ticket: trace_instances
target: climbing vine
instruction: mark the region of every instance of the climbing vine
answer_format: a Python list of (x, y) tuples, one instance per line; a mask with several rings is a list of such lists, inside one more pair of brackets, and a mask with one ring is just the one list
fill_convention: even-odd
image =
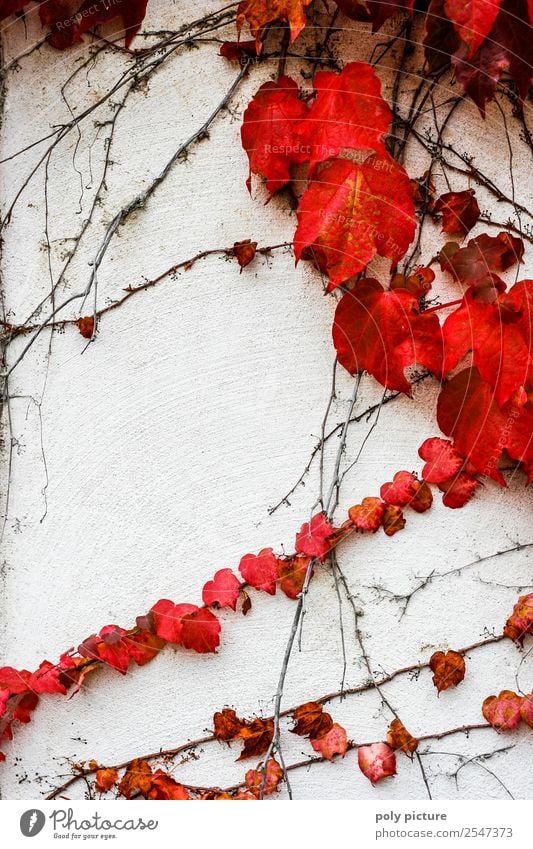
[[(104, 625), (54, 662), (44, 659), (36, 670), (0, 668), (1, 735), (9, 741), (20, 724), (28, 724), (43, 694), (73, 696), (105, 665), (124, 675), (154, 660), (168, 644), (201, 654), (217, 653), (221, 638), (221, 608), (247, 617), (265, 594), (283, 593), (295, 606), (271, 716), (242, 717), (223, 704), (212, 719), (212, 733), (164, 751), (140, 754), (121, 764), (75, 763), (66, 783), (55, 782), (50, 799), (84, 779), (89, 795), (111, 793), (127, 799), (260, 799), (285, 787), (291, 797), (290, 772), (357, 752), (359, 769), (373, 784), (396, 774), (396, 755), (416, 760), (429, 797), (432, 793), (420, 751), (420, 743), (458, 734), (491, 733), (533, 726), (533, 693), (502, 690), (479, 705), (479, 721), (436, 732), (408, 730), (383, 687), (396, 676), (431, 669), (436, 695), (469, 680), (466, 660), (473, 652), (503, 640), (512, 640), (519, 651), (533, 630), (533, 594), (520, 595), (501, 630), (467, 646), (433, 653), (427, 660), (379, 677), (374, 670), (359, 623), (360, 612), (337, 555), (346, 539), (383, 532), (388, 538), (403, 530), (412, 511), (430, 516), (436, 486), (447, 509), (464, 508), (488, 478), (502, 486), (518, 476), (533, 480), (533, 281), (526, 276), (510, 285), (502, 276), (523, 266), (525, 246), (533, 237), (523, 219), (532, 216), (513, 194), (509, 198), (475, 163), (448, 143), (445, 131), (466, 96), (484, 115), (493, 98), (509, 101), (524, 145), (533, 153), (526, 108), (532, 68), (530, 16), (525, 0), (470, 0), (466, 3), (438, 0), (424, 3), (335, 0), (314, 51), (295, 53), (315, 10), (311, 0), (242, 0), (139, 47), (148, 1), (114, 3), (0, 0), (0, 21), (38, 13), (44, 36), (35, 49), (67, 50), (87, 39), (94, 51), (121, 51), (132, 63), (102, 99), (116, 98), (102, 179), (80, 237), (89, 226), (106, 182), (114, 125), (129, 96), (177, 50), (213, 38), (221, 56), (237, 68), (232, 86), (199, 129), (178, 147), (161, 172), (110, 219), (97, 249), (86, 284), (60, 301), (61, 285), (80, 243), (69, 253), (49, 295), (21, 323), (2, 316), (3, 402), (9, 429), (10, 379), (40, 335), (75, 327), (87, 344), (96, 344), (108, 313), (213, 255), (237, 262), (240, 271), (279, 251), (293, 250), (295, 263), (308, 262), (331, 302), (332, 345), (337, 365), (353, 378), (353, 391), (345, 421), (327, 433), (328, 406), (319, 443), (300, 479), (271, 512), (288, 501), (318, 455), (321, 465), (320, 492), (295, 537), (293, 553), (275, 553), (272, 547), (244, 554), (235, 568), (219, 568), (192, 602), (150, 599), (133, 626)], [(151, 279), (130, 284), (118, 299), (98, 305), (98, 272), (114, 238), (135, 212), (142, 211), (191, 147), (208, 139), (210, 127), (254, 68), (274, 60), (276, 77), (259, 86), (242, 115), (243, 174), (253, 199), (256, 190), (279, 196), (297, 218), (293, 240), (265, 246), (246, 238), (228, 246), (203, 250)], [(403, 395), (412, 397), (414, 385), (435, 380), (439, 386), (435, 425), (441, 432), (420, 444), (421, 469), (400, 471), (350, 509), (342, 522), (335, 516), (347, 468), (341, 468), (350, 425)], [(286, 676), (316, 571), (327, 570), (353, 613), (355, 639), (368, 679), (360, 686), (322, 695), (310, 692), (308, 702), (288, 709), (282, 706)], [(199, 787), (179, 781), (177, 757), (214, 743), (242, 747), (237, 760), (255, 760), (236, 785)], [(330, 44), (345, 17), (377, 30), (394, 27), (377, 48), (377, 56), (394, 55), (393, 102), (384, 97), (377, 58), (340, 64)], [(323, 707), (328, 702), (373, 689), (390, 715), (381, 739), (360, 743), (356, 729), (345, 728)], [(37, 166), (5, 210), (1, 228), (8, 226), (21, 194), (39, 168), (47, 169), (55, 147), (97, 108), (93, 106), (51, 132)], [(427, 111), (436, 114), (435, 91), (451, 74), (462, 90), (447, 99), (435, 136), (419, 125)], [(285, 763), (280, 721), (290, 716), (293, 734), (309, 740), (309, 757), (298, 763)], [(496, 223), (482, 210), (476, 192), (478, 185), (511, 208), (514, 218)], [(384, 388), (381, 402), (362, 414), (354, 413), (364, 375)], [(431, 166), (420, 176), (407, 173), (405, 162), (408, 143), (431, 155)], [(436, 253), (425, 256), (421, 233), (428, 223), (437, 224), (443, 235)], [(324, 484), (324, 447), (333, 434), (339, 437), (331, 480)], [(410, 74), (416, 80), (407, 112), (398, 105), (402, 82)], [(437, 165), (458, 180), (438, 193), (434, 173)], [(286, 72), (288, 57), (306, 70), (298, 80)], [(465, 240), (478, 223), (499, 229)], [(413, 46), (412, 31), (422, 32), (422, 52)], [(438, 283), (456, 294), (443, 302)], [(231, 39), (216, 37), (230, 26), (236, 28)], [(69, 316), (66, 307), (80, 304), (79, 312)], [(91, 294), (93, 312), (84, 307)]]

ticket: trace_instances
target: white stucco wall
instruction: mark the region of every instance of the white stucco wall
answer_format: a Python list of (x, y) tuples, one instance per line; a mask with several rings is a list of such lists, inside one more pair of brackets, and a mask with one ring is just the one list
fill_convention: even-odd
[[(52, 336), (44, 332), (13, 374), (11, 412), (14, 449), (3, 547), (2, 662), (31, 669), (111, 622), (127, 627), (160, 597), (199, 603), (202, 584), (221, 566), (236, 567), (242, 554), (268, 545), (292, 551), (294, 532), (308, 516), (319, 486), (317, 463), (288, 505), (267, 513), (299, 477), (315, 444), (330, 390), (332, 300), (323, 296), (318, 275), (303, 263), (295, 270), (291, 253), (278, 251), (267, 260), (259, 258), (239, 276), (237, 264), (217, 257), (204, 260), (103, 318), (96, 342), (88, 347), (74, 327)], [(216, 709), (232, 704), (241, 715), (270, 711), (295, 605), (284, 598), (254, 594), (250, 616), (223, 615), (222, 645), (216, 657), (167, 650), (151, 664), (123, 678), (111, 670), (98, 672), (75, 698), (45, 697), (31, 724), (18, 730), (0, 774), (2, 797), (39, 799), (65, 771), (64, 758), (116, 762), (201, 735)], [(415, 596), (405, 616), (370, 585), (405, 593), (430, 571), (443, 572), (531, 539), (532, 494), (518, 480), (506, 492), (489, 483), (463, 511), (445, 510), (438, 498), (432, 516), (410, 514), (407, 529), (394, 537), (358, 538), (342, 547), (341, 561), (364, 612), (363, 626), (375, 671), (387, 671), (428, 657), (437, 648), (460, 647), (501, 629), (521, 587), (533, 582), (527, 550), (502, 556), (433, 583)], [(238, 139), (242, 111), (256, 89), (276, 69), (268, 63), (254, 68), (205, 141), (176, 166), (143, 212), (137, 213), (114, 239), (99, 274), (98, 305), (199, 251), (251, 237), (263, 245), (290, 240), (296, 223), (283, 198), (264, 205), (260, 186), (251, 199), (245, 187), (247, 164)], [(106, 225), (119, 208), (139, 192), (220, 101), (237, 71), (210, 44), (177, 53), (129, 100), (116, 125), (106, 191), (61, 290), (61, 297), (84, 288)], [(415, 680), (403, 675), (386, 690), (412, 734), (423, 734), (479, 720), (482, 698), (501, 689), (515, 689), (520, 652), (507, 641), (472, 654), (464, 684), (438, 698), (426, 670)], [(343, 486), (338, 516), (400, 469), (421, 468), (416, 450), (425, 437), (438, 434), (434, 418), (437, 387), (423, 384), (408, 398), (388, 405)], [(18, 151), (70, 118), (59, 88), (86, 55), (85, 46), (63, 54), (44, 47), (7, 74), (2, 146), (3, 158)], [(445, 753), (481, 754), (512, 742), (517, 746), (491, 759), (490, 767), (516, 797), (532, 796), (531, 732), (522, 728), (499, 740), (492, 731), (449, 738), (427, 747), (439, 753), (424, 760), (435, 798), (503, 798), (505, 793), (497, 779), (475, 764), (450, 779), (458, 761)], [(56, 274), (89, 209), (101, 175), (106, 128), (95, 127), (92, 117), (55, 149), (48, 168), (48, 233), (52, 274)], [(49, 290), (44, 170), (40, 169), (22, 194), (5, 235), (2, 265), (4, 291), (11, 322), (21, 322)], [(338, 603), (330, 574), (319, 569), (311, 588), (301, 650), (291, 661), (284, 705), (298, 704), (339, 686), (342, 671)], [(373, 787), (358, 770), (353, 752), (342, 762), (292, 774), (296, 798), (424, 798), (425, 792), (418, 766), (399, 756), (397, 778)], [(509, 163), (501, 113), (491, 104), (485, 124), (469, 102), (458, 111), (452, 134), (463, 150), (481, 157), (488, 173), (510, 192)], [(331, 712), (356, 740), (381, 739), (390, 720), (374, 692), (331, 704)], [(174, 774), (184, 782), (225, 785), (243, 776), (236, 752), (213, 744)], [(105, 53), (70, 85), (64, 95), (76, 111), (96, 100), (125, 65), (121, 55)], [(145, 28), (155, 30), (185, 22), (221, 5), (213, 0), (151, 0)], [(41, 145), (1, 166), (5, 210), (43, 150)], [(356, 25), (340, 39), (342, 58), (366, 59), (377, 38)], [(40, 35), (31, 23), (8, 27), (4, 61), (25, 51)], [(527, 205), (528, 162), (509, 114), (513, 139), (516, 194)], [(366, 679), (345, 607), (349, 686)], [(341, 373), (332, 424), (343, 419), (353, 384)], [(370, 426), (364, 421), (350, 429), (346, 460), (353, 460)], [(479, 189), (480, 205), (503, 222), (513, 212)], [(291, 762), (312, 751), (307, 743), (288, 734), (284, 756)], [(380, 388), (366, 378), (357, 409), (379, 399)], [(411, 175), (420, 177), (427, 164), (414, 147), (407, 162)], [(527, 659), (520, 669), (520, 686), (530, 691), (532, 667)], [(26, 340), (18, 340), (8, 352), (13, 363)], [(5, 494), (9, 471), (4, 457), (0, 480)], [(442, 239), (435, 227), (427, 258)], [(93, 117), (102, 122), (110, 116), (105, 107)], [(456, 189), (468, 187), (457, 175)]]

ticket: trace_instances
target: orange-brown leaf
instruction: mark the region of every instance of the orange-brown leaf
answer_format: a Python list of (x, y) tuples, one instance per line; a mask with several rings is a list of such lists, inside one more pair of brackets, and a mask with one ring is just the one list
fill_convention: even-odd
[(317, 739), (322, 737), (329, 732), (333, 724), (331, 716), (323, 711), (323, 706), (316, 702), (309, 702), (300, 706), (294, 711), (293, 715), (296, 725), (290, 730), (295, 734), (299, 736), (308, 736), (312, 739)]
[(392, 721), (387, 734), (387, 743), (395, 750), (401, 750), (408, 754), (412, 754), (418, 748), (418, 740), (410, 734), (400, 720), (397, 718)]
[(525, 636), (529, 633), (533, 633), (533, 593), (519, 597), (518, 601), (515, 605), (511, 615), (505, 624), (504, 633), (507, 637), (522, 644)]
[[(264, 795), (270, 795), (278, 789), (283, 776), (283, 770), (279, 763), (273, 758), (270, 758), (266, 766), (266, 778), (265, 775), (265, 768), (261, 763), (257, 769), (249, 770), (246, 774), (245, 779), (246, 785), (250, 792), (255, 798), (260, 798), (261, 790), (264, 786)], [(246, 796), (243, 798), (250, 798)]]
[(75, 322), (78, 328), (81, 335), (85, 338), (90, 340), (93, 337), (95, 325), (94, 317), (92, 316), (80, 317), (76, 322)]
[(348, 513), (349, 517), (356, 529), (365, 531), (376, 532), (381, 524), (385, 510), (385, 505), (380, 498), (372, 497), (364, 497), (361, 504), (355, 505), (349, 509)]
[(249, 239), (246, 240), (235, 242), (233, 246), (233, 254), (236, 258), (240, 266), (241, 270), (252, 262), (256, 254), (257, 242), (253, 242)]
[(96, 789), (100, 792), (107, 792), (114, 786), (118, 779), (118, 771), (114, 768), (101, 768), (96, 773)]
[(214, 726), (214, 735), (217, 740), (221, 740), (227, 742), (234, 739), (238, 736), (240, 732), (245, 725), (245, 721), (237, 717), (235, 710), (229, 708), (225, 708), (221, 711), (215, 713), (213, 718)]
[(432, 680), (439, 693), (451, 687), (455, 687), (464, 679), (465, 673), (465, 662), (462, 655), (452, 650), (445, 652), (440, 651), (436, 652), (431, 656), (429, 666), (434, 674)]
[(310, 557), (300, 556), (295, 556), (291, 558), (278, 560), (278, 571), (280, 588), (288, 598), (296, 599), (302, 591), (305, 578), (311, 559)]
[(251, 757), (259, 757), (267, 751), (272, 741), (274, 733), (274, 724), (272, 719), (265, 719), (257, 718), (243, 726), (238, 734), (238, 738), (245, 740), (242, 752), (237, 760), (242, 760)]
[(385, 509), (382, 521), (383, 529), (387, 536), (392, 536), (405, 527), (406, 521), (404, 517), (402, 509), (398, 506), (388, 504)]
[(305, 7), (309, 5), (312, 0), (241, 0), (237, 12), (237, 28), (239, 33), (246, 19), (252, 34), (255, 38), (257, 53), (261, 52), (262, 46), (261, 38), (264, 28), (269, 24), (279, 21), (289, 25), (292, 43), (304, 28), (307, 22)]
[(152, 771), (147, 761), (136, 758), (129, 765), (118, 787), (119, 793), (127, 799), (129, 799), (135, 794), (139, 793), (144, 796), (149, 792), (152, 782)]

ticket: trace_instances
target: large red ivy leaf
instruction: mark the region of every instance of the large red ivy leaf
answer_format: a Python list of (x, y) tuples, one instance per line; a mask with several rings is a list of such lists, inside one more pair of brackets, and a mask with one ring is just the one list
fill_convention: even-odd
[(439, 377), (441, 372), (443, 352), (442, 336), (439, 320), (434, 313), (421, 313), (417, 299), (405, 290), (385, 290), (377, 280), (367, 279), (357, 284), (354, 290), (346, 293), (337, 305), (333, 327), (333, 339), (339, 363), (352, 374), (365, 370), (372, 374), (384, 387), (411, 395), (411, 387), (404, 373), (406, 367), (416, 364), (422, 365)]
[(316, 174), (302, 197), (297, 211), (298, 225), (294, 239), (295, 259), (311, 259), (329, 278), (330, 291), (364, 269), (376, 254), (390, 258), (394, 264), (404, 255), (414, 236), (416, 223), (411, 183), (404, 169), (388, 157), (376, 154), (368, 157), (361, 165), (341, 157), (322, 166)]
[(504, 72), (508, 72), (516, 84), (521, 100), (525, 100), (533, 75), (533, 63), (531, 59), (531, 25), (533, 18), (530, 5), (529, 14), (527, 0), (467, 0), (432, 0), (426, 16), (425, 52), (431, 72), (437, 72), (452, 62), (458, 80), (484, 116), (487, 102), (494, 97), (496, 86)]
[(455, 368), (469, 350), (473, 352), (473, 364), (477, 367), (482, 378), (490, 384), (495, 392), (495, 399), (500, 406), (504, 405), (517, 390), (525, 386), (533, 390), (533, 280), (526, 280), (514, 285), (509, 292), (502, 294), (492, 303), (480, 302), (467, 292), (460, 307), (446, 319), (443, 329), (445, 348), (444, 374)]
[(290, 41), (294, 41), (304, 28), (307, 22), (305, 8), (310, 4), (312, 0), (242, 0), (237, 10), (237, 27), (239, 34), (246, 19), (252, 34), (255, 38), (258, 54), (262, 48), (262, 37), (263, 31), (267, 25), (278, 21), (286, 23), (290, 26)]
[[(292, 164), (305, 162), (309, 157), (307, 152), (301, 148), (298, 132), (299, 123), (307, 115), (308, 107), (299, 97), (298, 85), (289, 76), (281, 76), (277, 82), (267, 82), (261, 86), (245, 110), (241, 132), (242, 144), (248, 155), (250, 171), (266, 178), (267, 189), (272, 194), (280, 190), (290, 179), (290, 168)], [(246, 186), (251, 187), (250, 175)]]
[(467, 59), (471, 59), (491, 31), (499, 11), (501, 0), (444, 0), (444, 9), (448, 18), (453, 24), (456, 31), (467, 48)]
[(336, 4), (346, 16), (358, 21), (372, 21), (372, 31), (375, 32), (391, 17), (401, 11), (407, 11), (412, 13), (414, 6), (414, 0), (380, 0), (366, 0), (366, 3), (361, 0), (335, 0)]
[(373, 68), (366, 63), (352, 62), (345, 66), (341, 73), (320, 70), (315, 76), (313, 84), (316, 91), (316, 98), (305, 120), (300, 127), (300, 136), (303, 147), (308, 150), (311, 169), (318, 163), (336, 156), (345, 148), (369, 150), (386, 155), (383, 139), (388, 130), (393, 115), (381, 95), (381, 83)]
[(463, 85), (465, 91), (474, 101), (484, 116), (486, 103), (494, 97), (496, 86), (504, 72), (508, 72), (516, 84), (521, 100), (525, 100), (533, 77), (533, 66), (531, 50), (532, 29), (528, 24), (528, 12), (525, 0), (504, 0), (489, 38), (485, 40), (474, 56), (469, 58), (467, 48), (462, 44), (453, 57), (452, 61), (458, 81)]
[[(39, 12), (41, 23), (50, 29), (48, 40), (51, 45), (58, 49), (65, 49), (81, 41), (84, 33), (104, 23), (120, 18), (122, 22), (121, 29), (125, 29), (125, 43), (128, 48), (139, 30), (146, 14), (148, 0), (123, 0), (123, 2), (94, 2), (94, 0), (58, 0), (45, 0), (39, 4)], [(29, 0), (0, 0), (0, 21), (12, 14), (25, 10)]]
[(482, 379), (476, 367), (463, 370), (448, 382), (440, 394), (437, 407), (437, 420), (442, 431), (453, 438), (456, 449), (471, 462), (476, 471), (491, 478), (502, 485), (506, 484), (498, 465), (506, 440), (507, 419), (496, 403), (491, 386)]

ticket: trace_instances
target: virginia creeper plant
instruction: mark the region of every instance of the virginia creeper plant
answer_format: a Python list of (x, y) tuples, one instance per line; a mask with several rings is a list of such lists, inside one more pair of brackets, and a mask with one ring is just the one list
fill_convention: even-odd
[[(331, 305), (331, 344), (336, 366), (352, 377), (352, 396), (344, 422), (330, 428), (327, 409), (320, 439), (301, 477), (271, 512), (286, 504), (316, 459), (321, 469), (321, 490), (295, 534), (293, 552), (244, 551), (238, 564), (216, 569), (194, 599), (150, 598), (134, 623), (95, 625), (95, 631), (78, 645), (57, 658), (43, 660), (36, 669), (0, 668), (1, 737), (7, 742), (31, 721), (43, 694), (72, 697), (106, 665), (121, 675), (135, 675), (135, 668), (153, 662), (167, 645), (200, 655), (221, 652), (222, 610), (250, 618), (265, 595), (283, 594), (295, 608), (271, 713), (249, 717), (226, 705), (206, 720), (210, 732), (163, 751), (134, 753), (127, 762), (99, 763), (94, 759), (72, 764), (67, 780), (52, 779), (47, 798), (64, 797), (71, 786), (83, 780), (90, 799), (97, 793), (123, 798), (256, 800), (283, 790), (291, 796), (291, 772), (351, 756), (369, 782), (393, 781), (401, 758), (415, 761), (430, 799), (432, 791), (421, 746), (457, 734), (529, 732), (533, 724), (533, 693), (501, 689), (490, 677), (477, 722), (415, 734), (386, 691), (389, 680), (414, 673), (431, 675), (436, 695), (468, 685), (470, 655), (507, 639), (520, 651), (533, 632), (533, 592), (518, 592), (513, 610), (502, 610), (500, 631), (427, 656), (388, 674), (378, 674), (369, 656), (358, 605), (340, 559), (345, 541), (364, 535), (401, 533), (415, 512), (431, 524), (435, 496), (451, 511), (470, 505), (488, 478), (501, 486), (530, 484), (533, 478), (533, 280), (528, 278), (524, 249), (533, 239), (528, 208), (493, 182), (474, 161), (456, 149), (445, 134), (461, 104), (473, 103), (484, 120), (489, 102), (512, 104), (514, 124), (508, 128), (533, 153), (528, 121), (533, 10), (524, 0), (433, 0), (429, 3), (331, 0), (327, 13), (312, 0), (242, 0), (172, 31), (142, 34), (148, 0), (114, 4), (53, 0), (36, 5), (25, 0), (0, 0), (6, 40), (17, 17), (39, 14), (43, 38), (33, 50), (89, 49), (89, 61), (99, 51), (121, 52), (126, 63), (122, 77), (101, 97), (114, 103), (105, 168), (92, 212), (105, 189), (114, 125), (127, 100), (176, 51), (206, 42), (235, 69), (234, 82), (217, 108), (176, 151), (163, 170), (108, 221), (83, 288), (65, 295), (62, 284), (80, 242), (69, 252), (47, 298), (19, 323), (4, 310), (2, 318), (3, 400), (6, 428), (9, 433), (12, 376), (42, 334), (79, 333), (80, 345), (98, 345), (108, 314), (210, 256), (232, 261), (241, 271), (291, 249), (296, 263), (308, 263)], [(132, 282), (115, 301), (99, 303), (98, 272), (114, 239), (197, 143), (210, 143), (209, 130), (244, 81), (267, 62), (271, 78), (256, 88), (235, 129), (235, 145), (242, 145), (242, 169), (234, 181), (246, 181), (253, 205), (261, 191), (295, 224), (291, 241), (262, 245), (245, 236), (233, 245), (209, 246), (151, 279)], [(343, 465), (349, 427), (402, 396), (412, 397), (419, 383), (439, 385), (434, 436), (420, 441), (418, 469), (399, 469), (391, 480), (381, 480), (343, 516), (337, 515), (341, 488), (350, 466)], [(366, 676), (362, 684), (325, 694), (310, 690), (307, 702), (288, 708), (284, 703), (285, 678), (296, 651), (308, 594), (319, 571), (327, 571), (353, 618), (353, 635)], [(180, 755), (189, 758), (207, 745), (229, 745), (243, 765), (242, 781), (224, 788), (215, 774), (209, 786), (194, 786), (180, 779)], [(344, 728), (324, 706), (372, 690), (387, 717), (380, 740), (361, 740), (357, 727)], [(353, 25), (378, 34), (369, 61), (339, 61), (332, 43)], [(95, 105), (52, 131), (34, 170), (47, 169), (54, 149), (91, 115)], [(291, 732), (305, 740), (308, 754), (300, 762), (285, 761), (281, 720), (288, 718)], [(355, 410), (362, 380), (376, 382), (383, 392), (380, 402), (361, 413)], [(508, 221), (493, 221), (478, 201), (480, 187), (510, 209)], [(410, 173), (406, 166), (408, 145), (432, 157), (425, 173)], [(325, 445), (335, 437), (338, 442), (331, 479), (323, 476)], [(410, 594), (396, 598), (403, 614), (413, 595), (444, 575), (430, 573)], [(319, 15), (328, 19), (311, 50), (304, 40)], [(437, 251), (426, 254), (423, 232), (439, 227)], [(4, 206), (2, 228), (8, 227), (22, 190)], [(380, 64), (388, 57), (392, 97), (385, 96)], [(403, 108), (398, 94), (410, 78), (408, 109)], [(451, 93), (436, 110), (435, 96), (446, 85)], [(430, 134), (422, 121), (428, 113), (435, 115), (435, 132)], [(510, 550), (523, 551), (533, 543), (519, 543)], [(469, 233), (484, 223), (488, 232)]]

